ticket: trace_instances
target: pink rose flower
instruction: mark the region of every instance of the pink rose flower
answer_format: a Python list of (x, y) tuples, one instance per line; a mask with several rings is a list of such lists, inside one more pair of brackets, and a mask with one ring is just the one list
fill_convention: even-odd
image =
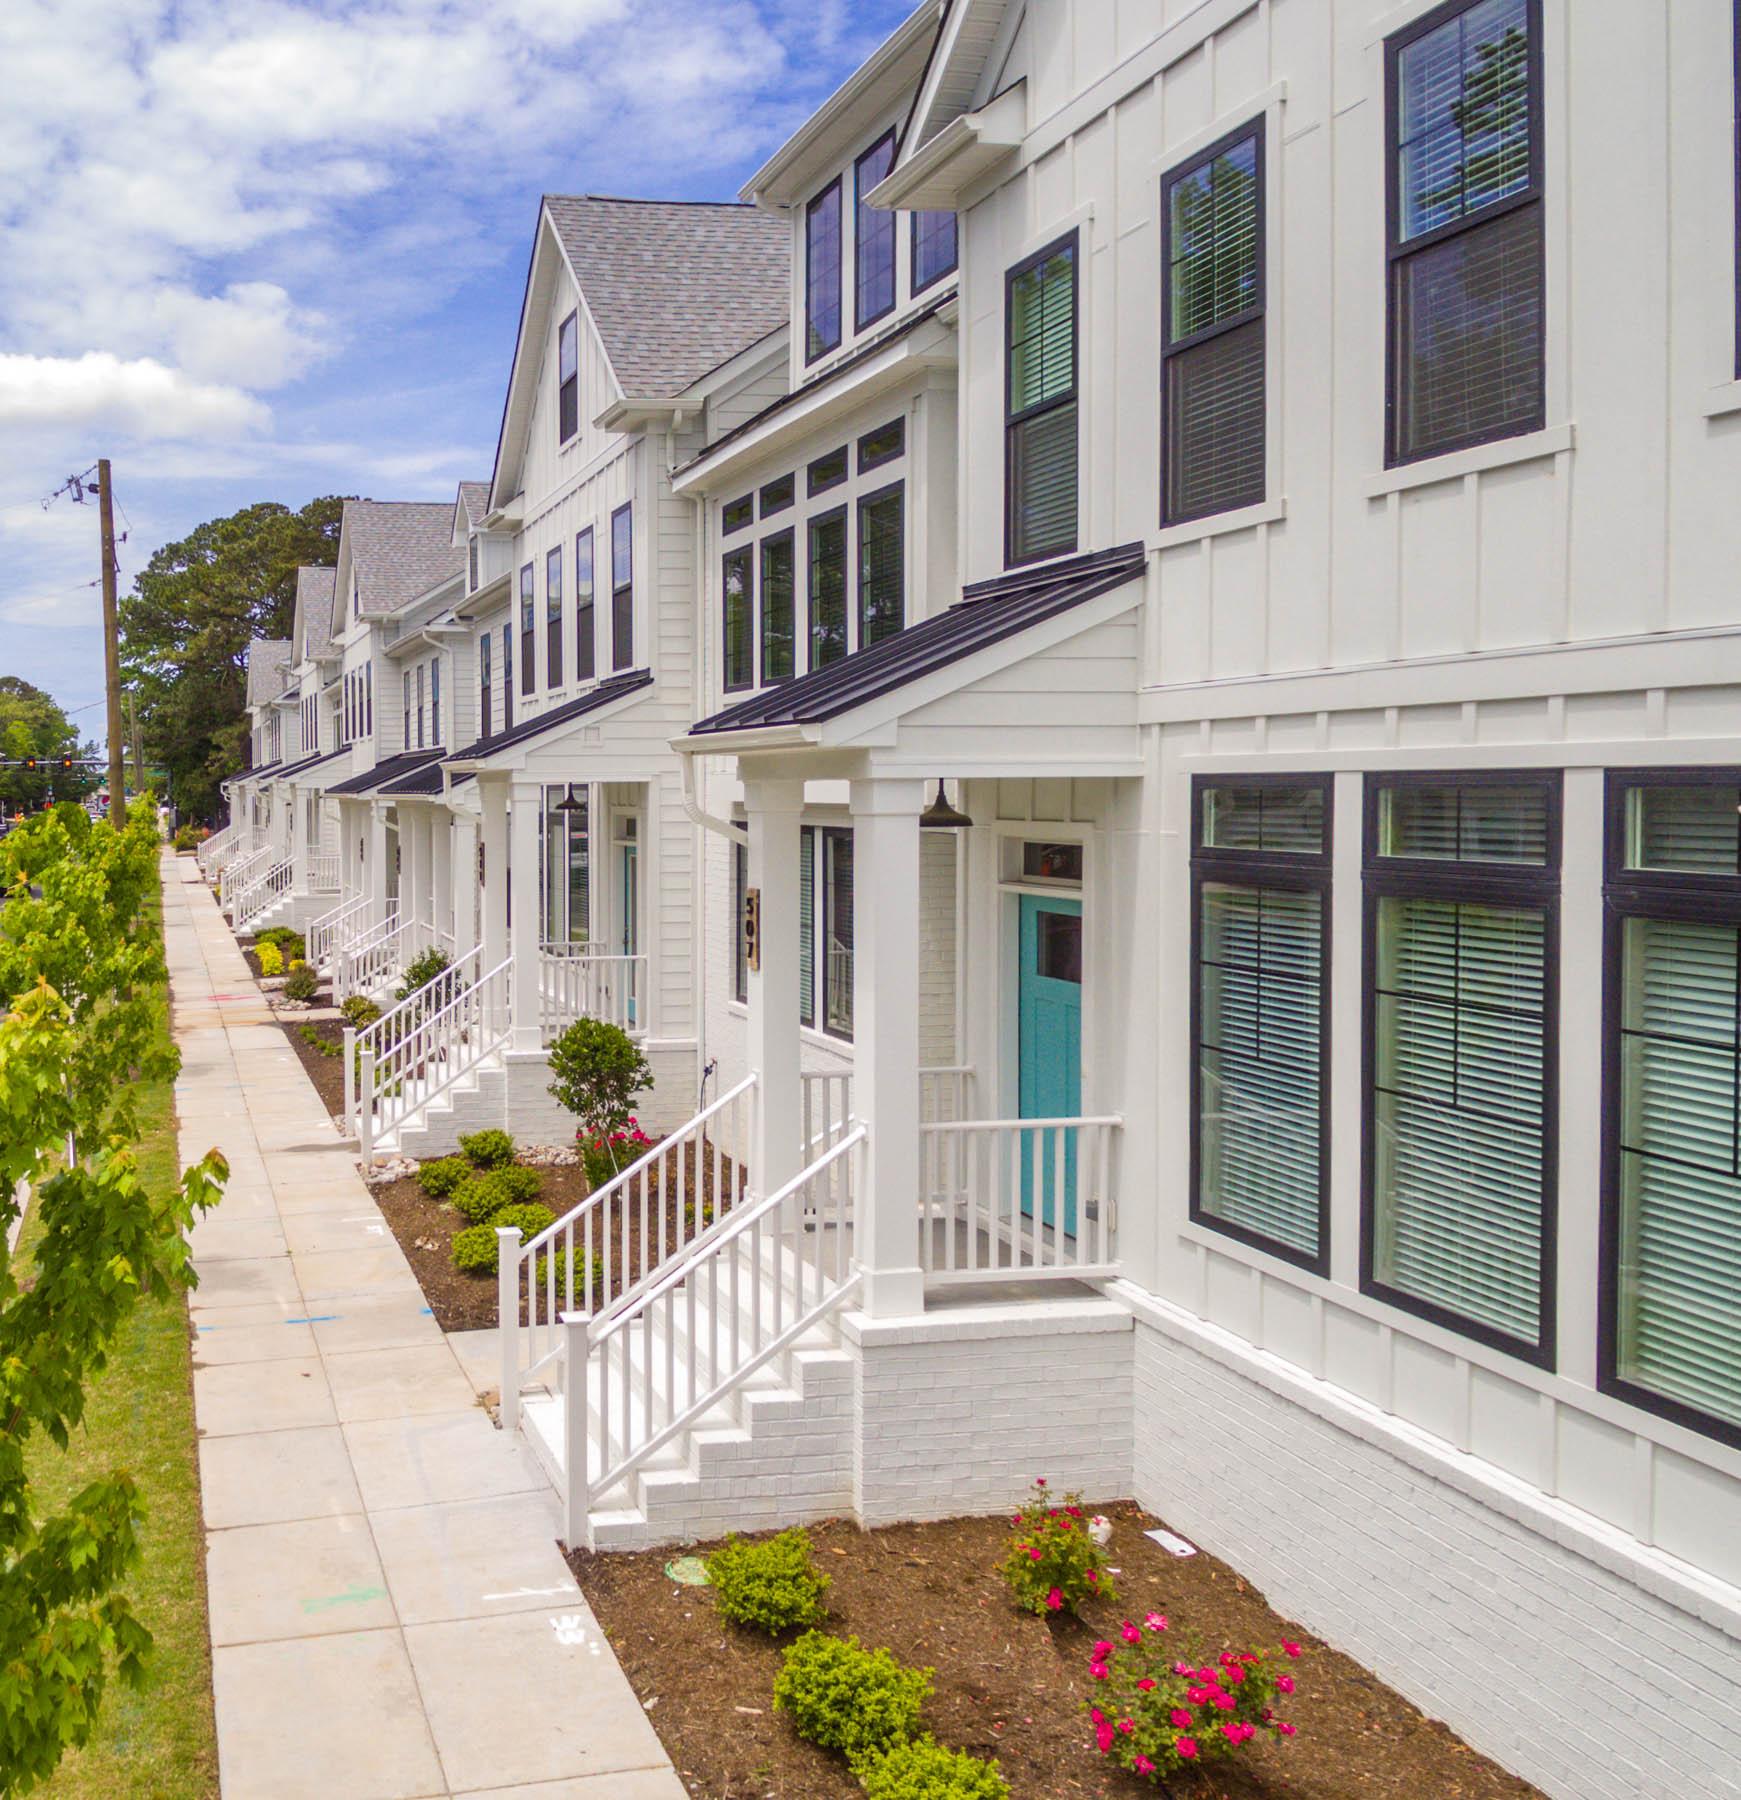
[(1183, 1729), (1191, 1726), (1194, 1722), (1193, 1714), (1182, 1708), (1174, 1708), (1169, 1716), (1171, 1724), (1177, 1728)]
[(1104, 1722), (1104, 1715), (1097, 1706), (1091, 1709), (1091, 1720), (1096, 1726)]
[(1125, 1642), (1135, 1644), (1141, 1641), (1141, 1631), (1133, 1622), (1126, 1620), (1121, 1627), (1121, 1635)]
[(1291, 1723), (1278, 1720), (1276, 1728), (1282, 1735), (1289, 1737), (1295, 1735), (1296, 1727)]
[(1048, 1609), (1054, 1611), (1061, 1610), (1063, 1603), (1063, 1597), (1060, 1589), (1054, 1585), (1048, 1592), (1045, 1598), (1045, 1603)]
[(1094, 1644), (1092, 1652), (1092, 1661), (1105, 1661), (1113, 1652), (1114, 1646), (1110, 1641), (1100, 1640)]
[(1168, 1629), (1168, 1620), (1165, 1615), (1151, 1611), (1145, 1617), (1144, 1623), (1147, 1629), (1154, 1632), (1161, 1632)]
[(1295, 1681), (1290, 1675), (1285, 1674), (1278, 1677), (1276, 1684), (1278, 1691), (1292, 1694), (1295, 1690)]
[(1283, 1641), (1281, 1648), (1289, 1658), (1297, 1659), (1302, 1653), (1301, 1648), (1297, 1642)]
[(1118, 1721), (1118, 1732), (1128, 1735), (1134, 1733), (1135, 1727), (1133, 1720), (1128, 1718)]
[(1091, 1569), (1086, 1572), (1086, 1580), (1091, 1585), (1097, 1584), (1098, 1578), (1098, 1573)]
[(1036, 1546), (1029, 1545), (1027, 1553), (1031, 1561), (1038, 1562), (1042, 1557), (1042, 1551)]
[(1194, 1685), (1187, 1690), (1187, 1698), (1194, 1705), (1201, 1705), (1207, 1703), (1210, 1699), (1214, 1690), (1200, 1686)]
[(1226, 1668), (1223, 1674), (1223, 1680), (1228, 1683), (1236, 1685), (1243, 1681), (1245, 1677), (1245, 1670), (1240, 1666), (1236, 1664)]
[(1194, 1739), (1188, 1736), (1181, 1736), (1175, 1740), (1174, 1747), (1175, 1752), (1181, 1759), (1189, 1761), (1196, 1758), (1198, 1754), (1198, 1746)]
[(1111, 1724), (1103, 1721), (1096, 1729), (1096, 1738), (1101, 1754), (1105, 1755), (1109, 1753), (1113, 1740), (1113, 1732)]
[(1213, 1704), (1220, 1710), (1232, 1710), (1236, 1704), (1232, 1695), (1222, 1691), (1218, 1691), (1212, 1696)]
[(1136, 1772), (1145, 1776), (1155, 1772), (1157, 1766), (1148, 1758), (1140, 1753), (1135, 1757), (1133, 1766)]
[(1143, 1677), (1136, 1684), (1139, 1691), (1153, 1691), (1157, 1685), (1154, 1679), (1150, 1677)]
[(1034, 1486), (1044, 1489), (1047, 1483), (1045, 1478), (1035, 1478)]
[(1092, 1663), (1090, 1668), (1091, 1678), (1098, 1680), (1108, 1680), (1110, 1671), (1105, 1663)]

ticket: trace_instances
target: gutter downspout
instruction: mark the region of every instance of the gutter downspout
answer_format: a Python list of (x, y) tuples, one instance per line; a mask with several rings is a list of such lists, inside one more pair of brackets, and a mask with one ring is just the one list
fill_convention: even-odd
[(696, 798), (694, 766), (695, 750), (675, 744), (671, 747), (678, 756), (681, 772), (681, 802), (685, 815), (693, 824), (721, 836), (734, 845), (746, 845), (748, 841), (747, 829), (734, 822), (706, 812)]

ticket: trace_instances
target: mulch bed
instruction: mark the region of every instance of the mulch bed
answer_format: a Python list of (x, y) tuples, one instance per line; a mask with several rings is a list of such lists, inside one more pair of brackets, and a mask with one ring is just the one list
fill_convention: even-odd
[(344, 1028), (343, 1020), (311, 1020), (292, 1014), (282, 1016), (277, 1020), (330, 1115), (342, 1113), (344, 1102), (344, 1061), (342, 1055), (321, 1055), (303, 1035), (305, 1029), (313, 1031), (321, 1042), (342, 1048)]
[[(925, 1726), (948, 1746), (998, 1758), (1014, 1800), (1130, 1800), (1164, 1791), (1181, 1800), (1517, 1800), (1538, 1791), (1475, 1752), (1355, 1663), (1278, 1617), (1236, 1572), (1206, 1554), (1176, 1559), (1140, 1534), (1161, 1521), (1129, 1503), (1101, 1507), (1116, 1522), (1110, 1552), (1118, 1574), (1120, 1604), (1084, 1621), (1046, 1621), (1017, 1610), (996, 1571), (1010, 1532), (1008, 1517), (898, 1526), (867, 1532), (840, 1520), (810, 1528), (817, 1563), (833, 1576), (827, 1629), (888, 1648), (904, 1663), (936, 1668)], [(570, 1553), (571, 1566), (672, 1758), (696, 1800), (852, 1800), (863, 1793), (842, 1763), (797, 1737), (770, 1699), (784, 1644), (718, 1620), (707, 1589), (679, 1586), (664, 1575), (670, 1551)], [(1167, 1613), (1181, 1652), (1274, 1647), (1287, 1638), (1305, 1645), (1287, 1715), (1299, 1728), (1293, 1740), (1259, 1737), (1238, 1757), (1156, 1788), (1101, 1761), (1085, 1710), (1091, 1645), (1152, 1608)]]

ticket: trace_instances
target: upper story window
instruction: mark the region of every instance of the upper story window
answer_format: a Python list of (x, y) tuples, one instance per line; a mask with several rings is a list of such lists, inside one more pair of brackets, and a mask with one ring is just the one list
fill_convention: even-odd
[(847, 480), (849, 469), (847, 446), (842, 445), (837, 449), (813, 460), (807, 468), (807, 494), (813, 497)]
[(501, 629), (501, 712), (503, 729), (507, 730), (513, 723), (512, 627), (505, 623)]
[(911, 214), (911, 292), (916, 295), (956, 269), (958, 258), (956, 214), (952, 211), (918, 211)]
[(1387, 458), (1393, 465), (1540, 428), (1544, 418), (1543, 239), (1539, 0), (1453, 0), (1387, 42), (1388, 330), (1389, 361)]
[(760, 491), (760, 511), (762, 518), (790, 507), (795, 502), (795, 474), (789, 473), (774, 479), (763, 485)]
[(1077, 419), (1077, 234), (1073, 232), (1010, 269), (1006, 282), (1006, 563), (1013, 564), (1074, 551), (1077, 543), (1078, 430)]
[(558, 335), (558, 403), (559, 443), (565, 444), (578, 433), (578, 342), (577, 313), (571, 313), (560, 323)]
[(547, 640), (546, 683), (548, 688), (560, 687), (563, 681), (562, 611), (563, 605), (562, 584), (563, 562), (561, 546), (549, 550), (546, 559), (546, 632)]
[(576, 604), (576, 676), (579, 681), (590, 681), (596, 673), (596, 634), (594, 578), (594, 537), (592, 528), (588, 527), (576, 536), (574, 577)]
[(633, 667), (634, 650), (632, 516), (631, 506), (627, 503), (613, 512), (611, 520), (612, 594), (612, 667), (616, 672)]
[(813, 671), (848, 654), (847, 573), (847, 508), (843, 505), (808, 521), (810, 667)]
[(1164, 278), (1162, 368), (1162, 519), (1175, 523), (1261, 502), (1265, 494), (1265, 302), (1262, 246), (1264, 130), (1261, 121), (1242, 129), (1163, 179)]
[(429, 664), (429, 689), (430, 725), (429, 740), (431, 745), (438, 746), (444, 743), (441, 708), (441, 665), (439, 657), (432, 657)]
[(402, 670), (402, 738), (403, 748), (409, 751), (413, 746), (414, 720), (412, 697), (413, 678), (411, 669), (407, 667)]
[(766, 685), (788, 680), (794, 675), (796, 647), (795, 606), (794, 531), (790, 527), (760, 541), (761, 655), (761, 680)]
[(468, 592), (475, 592), (479, 584), (479, 541), (476, 533), (471, 533), (468, 539)]
[(520, 668), (521, 695), (529, 695), (535, 691), (535, 615), (534, 564), (528, 563), (521, 567), (519, 580)]
[(364, 664), (364, 712), (365, 718), (364, 731), (366, 736), (373, 737), (372, 659)]
[(805, 358), (809, 362), (839, 345), (841, 336), (842, 214), (841, 184), (838, 178), (812, 200), (806, 209), (805, 314)]
[(755, 516), (755, 500), (753, 494), (748, 494), (724, 505), (721, 511), (721, 529), (723, 534), (729, 535), (752, 524)]
[(1449, 774), (1368, 777), (1366, 803), (1366, 1053), (1363, 1287), (1377, 1297), (1535, 1362), (1552, 1364), (1553, 1198), (1555, 1187), (1560, 786), (1558, 775), (1496, 772)]
[(904, 452), (904, 417), (898, 416), (887, 424), (862, 435), (857, 442), (857, 467), (861, 473), (899, 457)]
[(854, 162), (855, 227), (855, 330), (862, 330), (894, 309), (896, 293), (895, 241), (896, 221), (894, 212), (869, 206), (864, 197), (887, 177), (894, 159), (895, 135), (892, 129)]
[(418, 749), (425, 748), (426, 711), (426, 675), (424, 665), (418, 664), (415, 674), (416, 698), (416, 741)]
[(754, 681), (753, 548), (747, 544), (724, 553), (722, 560), (723, 615), (722, 620), (723, 682), (726, 692), (736, 691), (752, 686)]
[(492, 665), (492, 636), (487, 632), (479, 636), (478, 643), (479, 698), (480, 711), (478, 736), (482, 739), (489, 739), (492, 730), (493, 690)]
[(862, 496), (858, 502), (858, 647), (862, 649), (901, 630), (904, 622), (904, 484), (897, 482), (874, 493)]
[(1735, 1273), (1741, 1261), (1741, 770), (1717, 768), (1616, 772), (1609, 775), (1606, 883), (1606, 1068), (1600, 1385), (1611, 1393), (1741, 1445), (1741, 1369), (1734, 1338)]

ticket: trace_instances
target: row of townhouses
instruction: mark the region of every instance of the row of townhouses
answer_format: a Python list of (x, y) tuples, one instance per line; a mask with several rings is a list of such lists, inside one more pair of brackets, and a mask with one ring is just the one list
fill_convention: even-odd
[(335, 568), (302, 571), (291, 640), (252, 648), (253, 758), (210, 853), (238, 929), (294, 921), (338, 992), (380, 995), (427, 948), (452, 957), (437, 1007), (360, 1034), (346, 1127), (369, 1156), (437, 1154), (486, 1123), (547, 1144), (573, 1130), (548, 1093), (550, 1042), (582, 1015), (623, 1025), (657, 1073), (642, 1115), (711, 1195), (602, 1307), (544, 1251), (608, 1243), (610, 1202), (504, 1257), (504, 1419), (547, 1458), (577, 1541), (628, 1544), (851, 1511), (864, 1522), (1002, 1509), (1032, 1476), (1142, 1501), (1478, 1745), (1557, 1796), (1735, 1795), (1741, 1761), (1741, 394), (1737, 291), (1736, 20), (1730, 7), (1593, 0), (928, 0), (748, 182), (739, 205), (547, 196), (539, 210), (494, 470), (445, 504), (349, 502)]

